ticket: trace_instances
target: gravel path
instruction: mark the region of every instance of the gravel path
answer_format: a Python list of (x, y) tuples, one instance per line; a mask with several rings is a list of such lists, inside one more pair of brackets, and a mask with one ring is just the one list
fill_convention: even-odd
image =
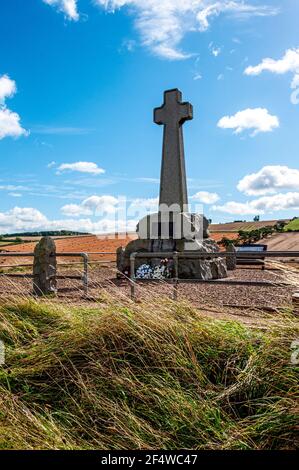
[[(232, 315), (247, 315), (246, 311), (257, 312), (255, 311), (274, 312), (282, 308), (287, 308), (291, 306), (291, 295), (297, 289), (293, 286), (285, 287), (224, 286), (220, 285), (183, 283), (178, 286), (178, 298), (189, 302), (195, 306), (216, 313), (225, 311)], [(88, 298), (84, 298), (82, 282), (75, 280), (63, 279), (58, 281), (59, 292), (58, 297), (59, 301), (93, 304), (102, 298), (103, 292), (109, 292), (118, 297), (130, 298), (130, 284), (126, 281), (116, 280), (114, 269), (94, 267), (90, 271), (90, 283)], [(0, 300), (6, 300), (12, 297), (31, 295), (31, 279), (17, 279), (5, 277), (0, 277)], [(239, 269), (230, 273), (229, 279), (236, 280), (267, 281), (280, 282), (286, 280), (279, 271), (263, 271), (259, 269)], [(169, 284), (152, 282), (148, 283), (137, 283), (137, 299), (150, 300), (173, 295), (173, 286)], [(66, 270), (62, 272), (60, 268), (60, 274), (81, 275), (82, 271)]]

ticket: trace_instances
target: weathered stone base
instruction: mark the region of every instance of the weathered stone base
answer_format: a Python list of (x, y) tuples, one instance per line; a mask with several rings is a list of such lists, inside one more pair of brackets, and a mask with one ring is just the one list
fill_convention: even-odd
[[(120, 247), (117, 251), (117, 267), (119, 272), (129, 276), (130, 274), (130, 255), (135, 252), (140, 253), (144, 253), (144, 257), (140, 258), (136, 258), (135, 265), (136, 270), (143, 264), (149, 264), (152, 268), (160, 264), (161, 259), (151, 258), (146, 258), (146, 253), (163, 252), (172, 252), (205, 253), (217, 253), (219, 250), (217, 243), (210, 239), (190, 241), (178, 240), (145, 240), (139, 239), (131, 242), (124, 248)], [(220, 257), (208, 260), (196, 259), (180, 259), (179, 264), (179, 278), (184, 279), (191, 279), (206, 280), (226, 278), (227, 272), (226, 261)], [(170, 260), (169, 265), (173, 269), (173, 262)]]

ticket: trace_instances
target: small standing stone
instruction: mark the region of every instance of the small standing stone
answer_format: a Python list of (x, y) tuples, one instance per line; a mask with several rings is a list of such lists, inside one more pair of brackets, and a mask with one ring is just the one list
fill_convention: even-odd
[(226, 257), (226, 262), (228, 271), (229, 270), (236, 270), (237, 264), (236, 248), (235, 248), (233, 244), (229, 244), (226, 250), (226, 251), (233, 254)]
[(34, 294), (41, 296), (55, 294), (57, 293), (57, 282), (56, 277), (57, 271), (56, 250), (56, 246), (54, 240), (50, 237), (43, 237), (40, 241), (36, 246), (34, 252), (33, 281), (33, 290)]

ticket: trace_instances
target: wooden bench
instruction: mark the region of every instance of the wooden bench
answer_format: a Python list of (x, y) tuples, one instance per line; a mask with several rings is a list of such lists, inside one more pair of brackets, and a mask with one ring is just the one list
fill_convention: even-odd
[[(264, 271), (265, 267), (265, 257), (262, 256), (263, 252), (267, 251), (267, 245), (261, 244), (247, 244), (243, 245), (235, 245), (236, 252), (240, 255), (237, 256), (237, 265), (257, 265), (261, 266)], [(241, 255), (243, 251), (247, 253), (251, 251), (254, 252), (261, 252), (261, 256), (259, 259), (245, 257), (243, 259)]]

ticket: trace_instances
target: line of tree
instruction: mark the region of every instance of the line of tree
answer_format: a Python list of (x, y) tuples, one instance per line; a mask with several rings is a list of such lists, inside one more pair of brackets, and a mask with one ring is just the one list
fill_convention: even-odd
[(0, 235), (0, 238), (17, 237), (30, 237), (51, 236), (72, 236), (89, 235), (89, 233), (85, 232), (81, 232), (65, 230), (61, 230), (57, 231), (50, 231), (30, 232), (16, 233), (6, 234)]
[(9, 237), (9, 239), (8, 239), (5, 237), (1, 235), (0, 236), (0, 241), (12, 242), (17, 244), (18, 243), (23, 243), (23, 241), (21, 237), (17, 237), (13, 238)]
[(264, 239), (274, 234), (275, 233), (279, 233), (284, 232), (284, 228), (286, 224), (285, 222), (279, 222), (273, 226), (267, 226), (256, 229), (246, 231), (244, 230), (238, 230), (238, 239), (230, 239), (227, 237), (223, 237), (219, 243), (221, 245), (227, 248), (228, 246), (233, 245), (243, 245), (252, 244)]

